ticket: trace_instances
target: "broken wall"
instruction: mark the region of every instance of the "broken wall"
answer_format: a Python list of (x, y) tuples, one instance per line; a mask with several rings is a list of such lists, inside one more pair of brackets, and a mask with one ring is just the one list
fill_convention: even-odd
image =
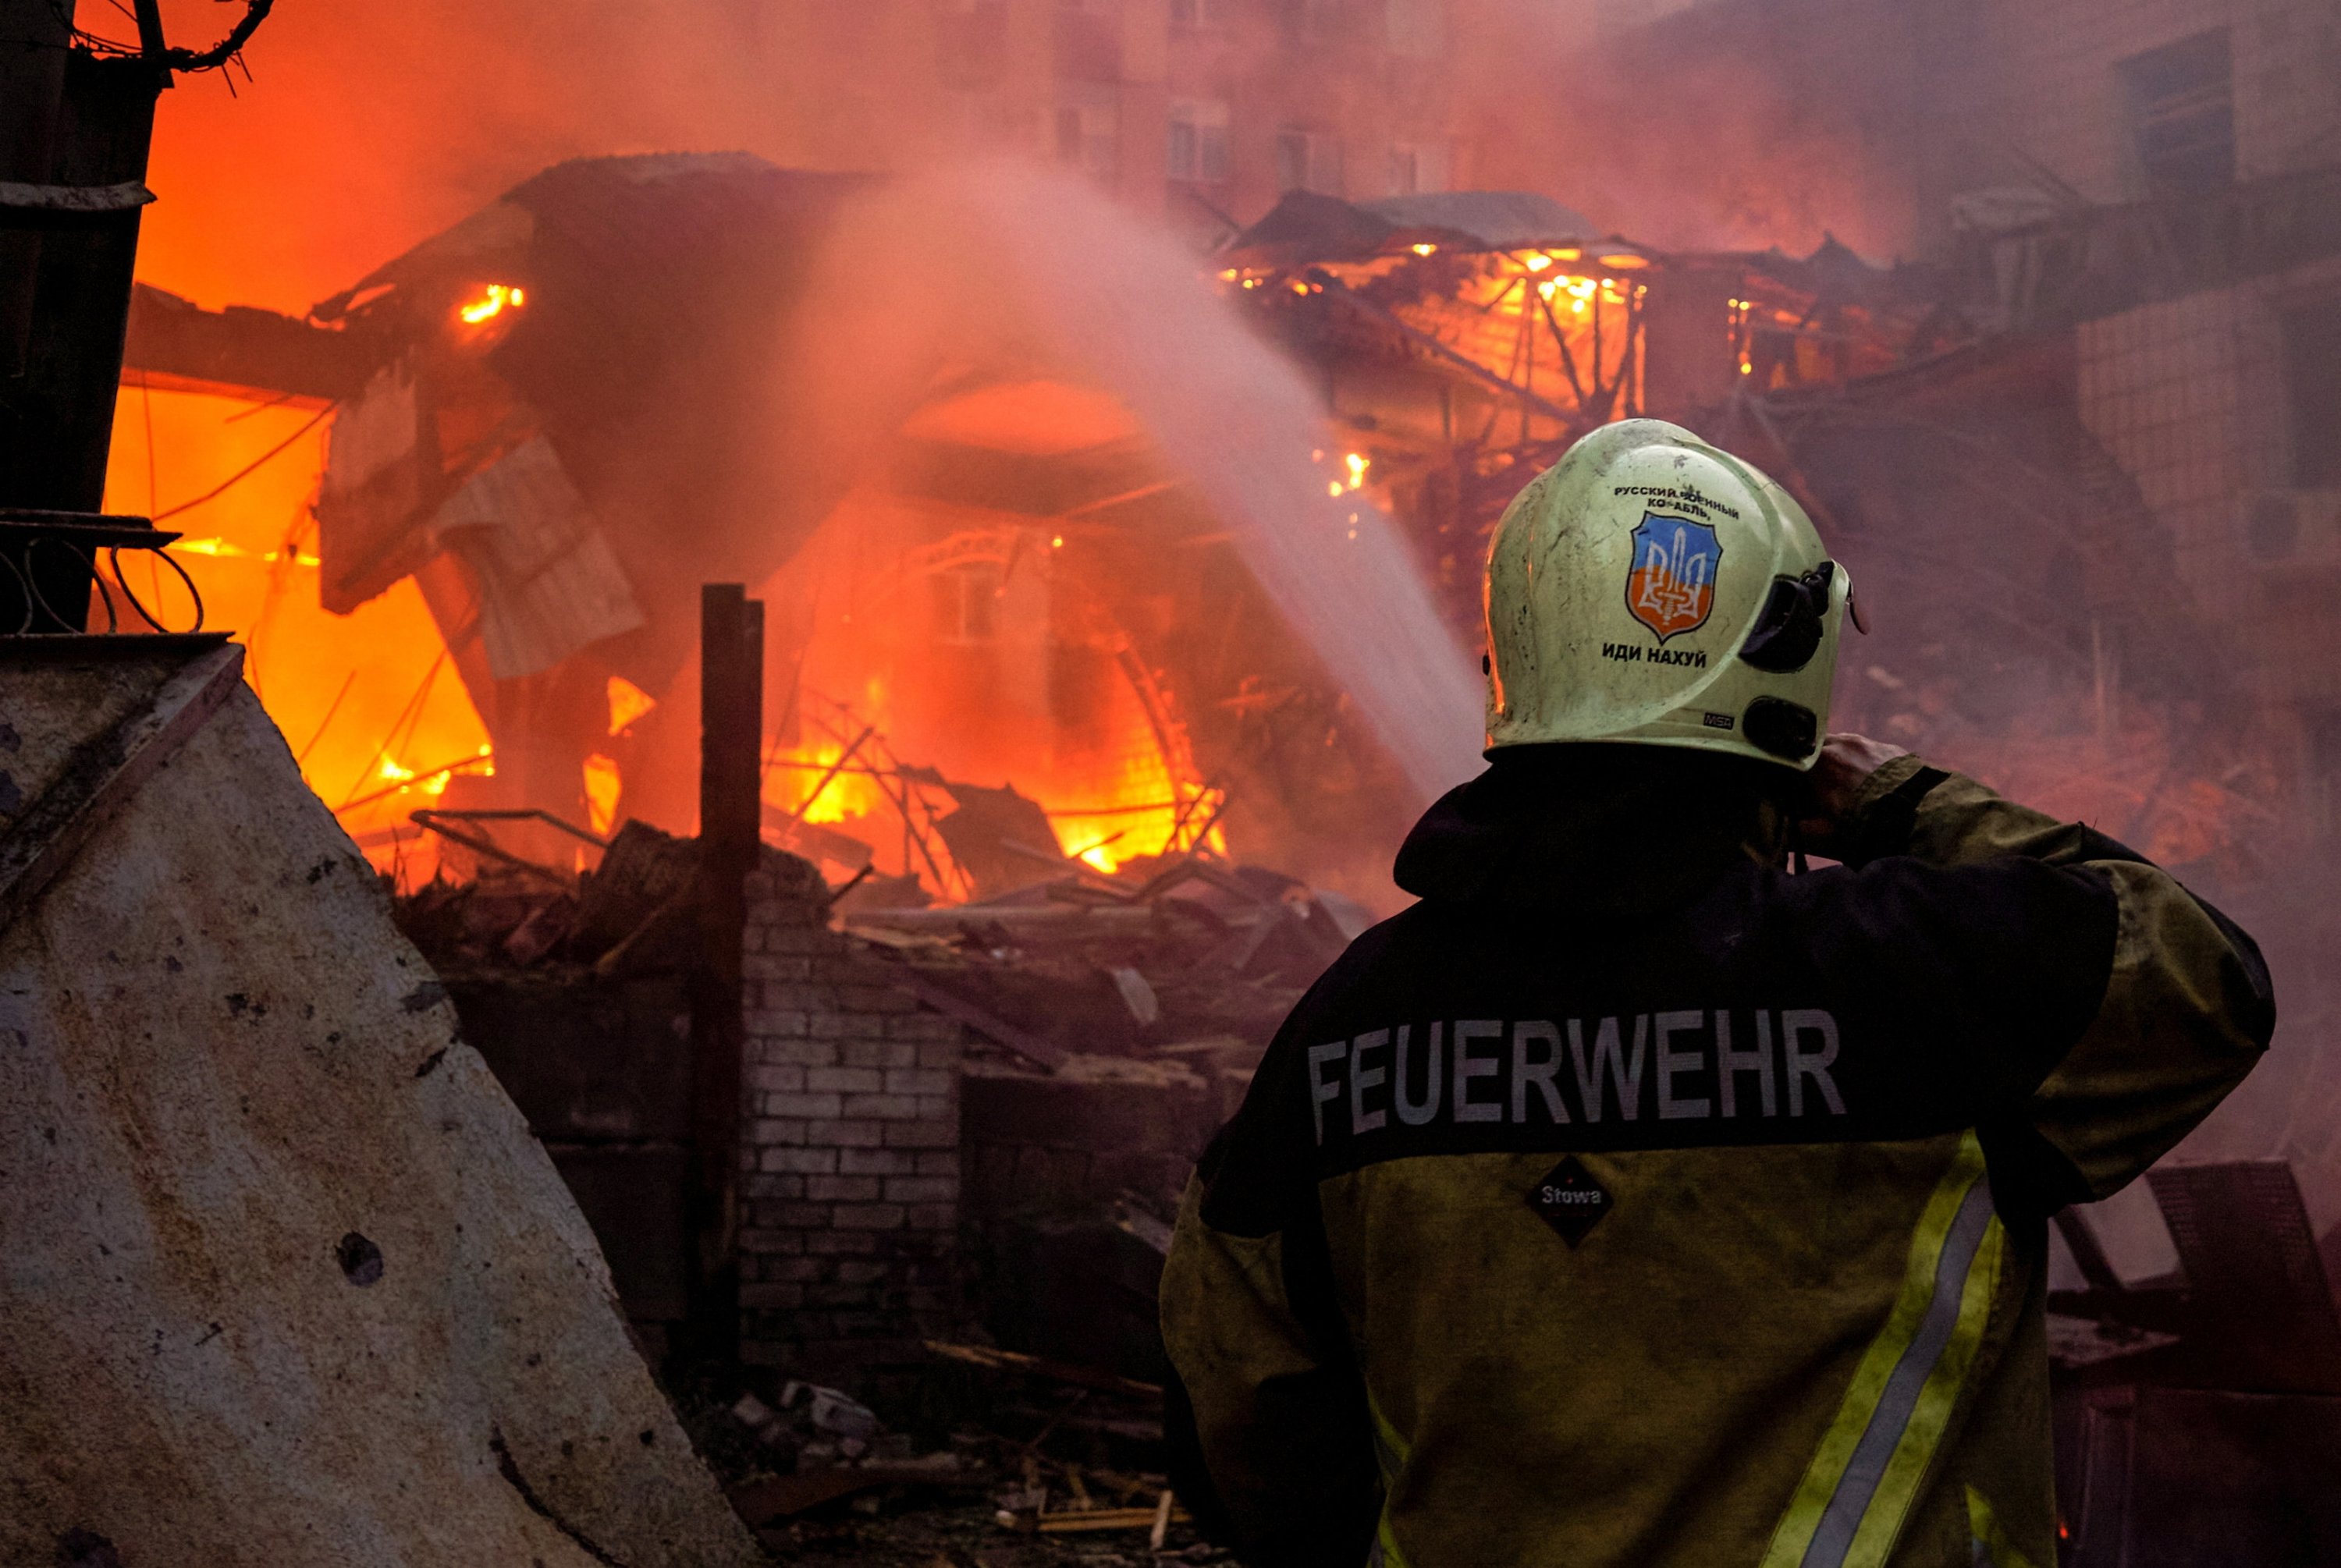
[(956, 1021), (926, 1009), (903, 982), (902, 967), (878, 958), (855, 938), (827, 928), (827, 905), (782, 898), (769, 871), (751, 874), (743, 958), (745, 1045), (741, 1250), (742, 1358), (825, 1382), (850, 1380), (867, 1367), (921, 1362), (921, 1339), (952, 1336), (959, 1320), (960, 1075), (963, 1031)]
[(601, 1254), (553, 1166), (471, 1047), (428, 966), (394, 929), (373, 872), (315, 797), (239, 673), (241, 650), (201, 639), (64, 639), (0, 655), (0, 1563), (45, 1563), (105, 1546), (123, 1564), (270, 1568), (287, 1563), (739, 1565), (760, 1560), (627, 1340)]

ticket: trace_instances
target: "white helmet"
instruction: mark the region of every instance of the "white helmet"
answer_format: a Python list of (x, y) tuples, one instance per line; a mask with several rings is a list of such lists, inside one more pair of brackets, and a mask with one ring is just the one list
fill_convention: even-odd
[(1612, 423), (1589, 433), (1511, 501), (1491, 540), (1486, 599), (1489, 669), (1488, 744), (1491, 748), (1546, 742), (1612, 741), (1695, 748), (1809, 769), (1825, 732), (1838, 642), (1851, 588), (1798, 503), (1765, 474), (1674, 424), (1646, 419)]

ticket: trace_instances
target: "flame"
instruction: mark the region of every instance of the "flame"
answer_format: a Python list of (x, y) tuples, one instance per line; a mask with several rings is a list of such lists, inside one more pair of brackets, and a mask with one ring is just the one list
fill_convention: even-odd
[[(396, 871), (409, 886), (436, 871), (436, 841), (408, 825), (408, 814), (444, 794), (455, 776), (482, 777), (493, 771), (487, 738), (416, 584), (403, 581), (344, 618), (318, 606), (315, 525), (307, 513), (322, 465), (324, 426), (184, 517), (193, 536), (172, 542), (168, 553), (196, 585), (210, 626), (232, 629), (247, 649), (245, 679), (281, 732), (304, 779), (380, 870)], [(133, 381), (123, 388), (109, 462), (106, 511), (145, 515), (210, 490), (298, 433), (314, 416), (314, 408), (264, 406), (208, 394), (144, 388)], [(170, 564), (137, 562), (125, 551), (122, 564), (146, 601), (174, 602)], [(150, 593), (146, 571), (159, 572)]]
[[(1064, 854), (1100, 872), (1190, 846), (1199, 834), (1223, 849), (1214, 818), (1220, 799), (1196, 766), (1175, 691), (1141, 658), (1083, 572), (1091, 566), (1046, 521), (964, 530), (940, 536), (928, 514), (873, 489), (852, 491), (795, 558), (760, 589), (767, 601), (818, 604), (784, 731), (768, 762), (763, 797), (769, 807), (868, 844), (879, 875), (915, 875), (929, 893), (956, 901), (975, 891), (933, 824), (961, 807), (941, 780), (1013, 789), (1040, 807), (1051, 828), (1029, 848)], [(962, 572), (991, 591), (986, 626), (972, 624)], [(1338, 449), (1320, 451), (1323, 480), (1346, 471)], [(872, 726), (876, 730), (824, 785), (822, 778)], [(1067, 723), (1058, 705), (1078, 691), (1079, 723)]]
[(170, 551), (218, 559), (254, 560), (272, 564), (288, 559), (300, 567), (313, 570), (323, 564), (317, 556), (295, 550), (289, 552), (284, 550), (254, 551), (218, 537), (184, 539), (168, 543), (164, 548)]
[[(1335, 499), (1362, 488), (1372, 461), (1369, 456), (1356, 452), (1347, 452), (1341, 457), (1341, 472), (1328, 481), (1328, 495)], [(1320, 450), (1311, 453), (1312, 461), (1322, 461), (1324, 454)]]
[(838, 767), (845, 756), (845, 743), (831, 739), (797, 752), (775, 757), (767, 770), (764, 799), (811, 824), (849, 825), (892, 812), (892, 806), (879, 777), (860, 755)]
[(587, 757), (583, 765), (583, 781), (587, 801), (589, 829), (596, 837), (607, 838), (616, 825), (623, 784), (618, 762), (597, 752)]
[(1438, 248), (1436, 244), (1426, 243), (1418, 243), (1410, 247), (1414, 254), (1420, 257), (1428, 257), (1436, 253)]
[(499, 283), (489, 283), (479, 297), (459, 308), (457, 313), (460, 320), (466, 325), (480, 325), (497, 316), (508, 307), (516, 310), (525, 307), (526, 300), (524, 288)]
[(656, 700), (623, 677), (612, 675), (607, 681), (607, 697), (609, 711), (608, 735), (616, 737), (658, 705)]
[(426, 796), (435, 799), (444, 793), (455, 773), (472, 766), (468, 760), (423, 772), (398, 763), (393, 758), (384, 757), (377, 771), (378, 779), (397, 788), (384, 791), (386, 796), (405, 796), (418, 790)]

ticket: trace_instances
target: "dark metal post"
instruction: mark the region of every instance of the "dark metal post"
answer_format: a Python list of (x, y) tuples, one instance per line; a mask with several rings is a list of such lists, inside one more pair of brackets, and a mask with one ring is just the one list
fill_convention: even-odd
[[(0, 505), (95, 513), (101, 504), (126, 325), (155, 99), (165, 74), (139, 57), (99, 58), (77, 50), (64, 54), (60, 98), (48, 125), (46, 169), (23, 175), (14, 200), (0, 200), (0, 232), (10, 242), (0, 261), (14, 263), (17, 276), (0, 279), (0, 303), (22, 288), (24, 259), (33, 257), (29, 318), (22, 318), (24, 352), (15, 372), (0, 380)], [(17, 13), (49, 9), (18, 0), (0, 0), (0, 29), (15, 34)], [(33, 150), (20, 147), (15, 166), (25, 171)]]
[(70, 8), (47, 0), (0, 0), (0, 511), (9, 525), (0, 538), (0, 630), (81, 630), (86, 622), (94, 556), (54, 536), (75, 514), (95, 514), (102, 500), (129, 305), (154, 104), (168, 73), (146, 57), (105, 58), (71, 45)]
[(728, 1359), (736, 1351), (739, 1316), (737, 1244), (742, 1080), (743, 1073), (742, 945), (746, 918), (746, 878), (757, 866), (761, 845), (760, 761), (762, 705), (763, 603), (746, 598), (742, 584), (702, 585), (702, 710), (699, 898), (702, 951), (693, 994), (693, 1118), (695, 1173), (692, 1221), (698, 1248), (692, 1336), (700, 1356)]

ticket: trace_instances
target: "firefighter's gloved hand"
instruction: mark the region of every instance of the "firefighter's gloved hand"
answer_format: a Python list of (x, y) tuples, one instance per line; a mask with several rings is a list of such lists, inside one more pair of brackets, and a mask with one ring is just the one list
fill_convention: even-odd
[(1838, 827), (1849, 813), (1864, 782), (1888, 762), (1908, 754), (1906, 749), (1852, 732), (1833, 732), (1828, 736), (1813, 766), (1806, 775), (1806, 799), (1798, 828), (1805, 847), (1811, 852), (1837, 859)]

